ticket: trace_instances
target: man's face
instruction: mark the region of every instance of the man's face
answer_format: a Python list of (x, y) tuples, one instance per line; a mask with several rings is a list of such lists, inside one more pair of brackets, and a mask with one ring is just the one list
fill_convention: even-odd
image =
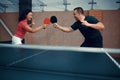
[(75, 20), (79, 20), (80, 16), (80, 13), (77, 12), (77, 10), (74, 11), (74, 16)]

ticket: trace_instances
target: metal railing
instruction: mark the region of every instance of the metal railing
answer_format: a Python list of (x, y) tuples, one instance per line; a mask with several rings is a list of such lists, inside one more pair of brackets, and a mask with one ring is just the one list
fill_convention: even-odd
[(13, 35), (12, 32), (11, 32), (2, 20), (1, 18), (0, 21), (0, 22), (4, 28), (12, 38)]

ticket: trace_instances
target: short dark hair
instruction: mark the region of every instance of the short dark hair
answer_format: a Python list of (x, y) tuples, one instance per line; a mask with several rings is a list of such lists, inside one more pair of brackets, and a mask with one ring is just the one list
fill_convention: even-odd
[(19, 19), (19, 21), (24, 20), (30, 11), (31, 12), (33, 11), (29, 9), (25, 9), (27, 10), (22, 11), (22, 14), (20, 14)]
[(78, 7), (74, 8), (74, 12), (76, 9), (78, 13), (84, 14), (84, 11), (82, 7)]

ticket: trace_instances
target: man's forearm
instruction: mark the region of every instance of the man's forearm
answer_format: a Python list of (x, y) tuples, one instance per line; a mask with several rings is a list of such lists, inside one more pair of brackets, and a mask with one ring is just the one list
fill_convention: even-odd
[(69, 27), (64, 27), (60, 25), (59, 26), (56, 22), (54, 25), (54, 26), (64, 32), (72, 32), (73, 30)]
[(100, 22), (96, 23), (98, 24), (91, 24), (89, 23), (88, 27), (89, 27), (99, 30), (103, 30), (104, 29), (104, 25)]

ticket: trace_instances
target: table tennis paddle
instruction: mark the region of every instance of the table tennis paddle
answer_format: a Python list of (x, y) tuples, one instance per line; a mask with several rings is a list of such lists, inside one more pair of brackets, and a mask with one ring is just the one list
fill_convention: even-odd
[[(50, 23), (50, 19), (49, 18), (45, 18), (43, 22), (44, 24), (49, 25)], [(43, 29), (45, 29), (44, 27)]]
[(55, 16), (51, 16), (50, 21), (52, 24), (55, 23), (57, 23), (57, 17)]
[(49, 25), (50, 23), (50, 19), (49, 18), (45, 18), (43, 22), (45, 24)]

